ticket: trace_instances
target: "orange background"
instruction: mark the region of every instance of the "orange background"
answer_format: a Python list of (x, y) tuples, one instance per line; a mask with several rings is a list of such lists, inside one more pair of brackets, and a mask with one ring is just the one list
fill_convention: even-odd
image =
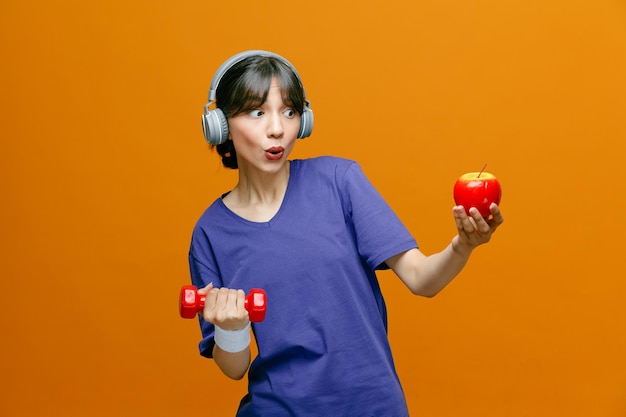
[(301, 73), (316, 116), (313, 137), (298, 143), (293, 158), (330, 154), (356, 159), (414, 234), (426, 254), (442, 249), (454, 235), (451, 188), (458, 175), (487, 166), (502, 181), (505, 223), (489, 245), (478, 249), (462, 275), (435, 299), (414, 298), (389, 272), (380, 275), (390, 314), (390, 338), (411, 411), (414, 416), (626, 416), (626, 322), (624, 266), (624, 180), (626, 124), (626, 6), (623, 1), (420, 0), (354, 4), (337, 2), (79, 1), (0, 1), (0, 127), (2, 315), (0, 416), (232, 416), (246, 384), (224, 378), (212, 363), (197, 355), (198, 325), (178, 318), (177, 299), (180, 286), (189, 282), (186, 257), (192, 225), (214, 198), (234, 185), (235, 173), (225, 170), (203, 142), (199, 120), (213, 72), (228, 56), (245, 49), (269, 49), (287, 57)]

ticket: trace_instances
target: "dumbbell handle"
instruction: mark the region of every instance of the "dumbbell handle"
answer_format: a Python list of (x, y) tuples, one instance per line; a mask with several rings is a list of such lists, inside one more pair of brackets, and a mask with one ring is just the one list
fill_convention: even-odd
[[(195, 317), (204, 307), (206, 296), (198, 293), (196, 287), (192, 285), (186, 285), (182, 287), (180, 294), (179, 309), (181, 317), (190, 319)], [(249, 294), (245, 298), (245, 307), (249, 314), (250, 321), (255, 322), (259, 322), (264, 320), (266, 311), (266, 292), (261, 289), (255, 288), (250, 290)]]

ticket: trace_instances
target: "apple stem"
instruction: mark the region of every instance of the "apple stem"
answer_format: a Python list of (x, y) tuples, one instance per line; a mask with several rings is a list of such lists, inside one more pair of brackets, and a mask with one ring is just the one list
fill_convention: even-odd
[(487, 163), (485, 163), (485, 164), (479, 173), (477, 177), (478, 178), (480, 178), (481, 174), (483, 173), (487, 166)]

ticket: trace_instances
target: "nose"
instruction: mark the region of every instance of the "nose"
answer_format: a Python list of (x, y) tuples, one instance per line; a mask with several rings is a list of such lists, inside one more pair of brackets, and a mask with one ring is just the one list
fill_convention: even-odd
[(268, 137), (277, 138), (281, 138), (284, 133), (284, 128), (282, 119), (280, 113), (272, 113), (268, 120), (267, 133)]

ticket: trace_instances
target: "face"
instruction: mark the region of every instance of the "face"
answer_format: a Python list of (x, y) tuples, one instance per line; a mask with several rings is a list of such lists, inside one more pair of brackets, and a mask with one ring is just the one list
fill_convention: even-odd
[(281, 87), (275, 78), (271, 84), (266, 101), (256, 108), (239, 114), (228, 119), (230, 137), (233, 141), (237, 154), (237, 161), (240, 170), (249, 171), (257, 171), (270, 173), (277, 172), (285, 166), (288, 157), (295, 143), (300, 125), (300, 115), (293, 109), (284, 103), (281, 94)]

